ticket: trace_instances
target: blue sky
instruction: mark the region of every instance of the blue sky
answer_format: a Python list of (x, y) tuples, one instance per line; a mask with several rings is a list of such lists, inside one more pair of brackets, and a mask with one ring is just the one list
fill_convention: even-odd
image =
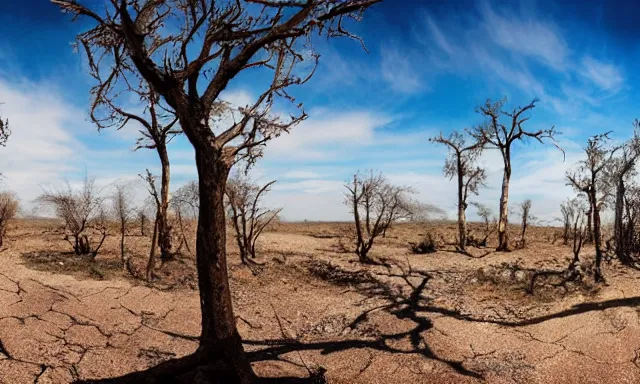
[[(640, 29), (635, 25), (640, 6), (630, 1), (568, 1), (558, 2), (526, 1), (387, 1), (372, 8), (362, 22), (350, 28), (364, 39), (370, 54), (361, 49), (357, 42), (346, 40), (321, 41), (317, 47), (322, 56), (318, 72), (311, 82), (293, 91), (309, 112), (310, 118), (287, 135), (270, 142), (263, 159), (252, 172), (258, 180), (279, 180), (267, 201), (271, 205), (284, 207), (283, 216), (291, 220), (347, 220), (348, 209), (343, 204), (343, 184), (357, 169), (380, 169), (394, 182), (415, 187), (419, 200), (441, 206), (453, 215), (455, 186), (440, 172), (446, 155), (444, 149), (427, 142), (436, 133), (466, 128), (482, 121), (473, 109), (487, 98), (509, 97), (508, 107), (527, 103), (535, 96), (541, 100), (530, 121), (531, 130), (553, 126), (564, 133), (559, 140), (567, 155), (565, 161), (555, 148), (528, 142), (515, 148), (511, 199), (513, 206), (526, 198), (533, 199), (533, 214), (545, 220), (557, 215), (559, 203), (573, 192), (564, 183), (564, 172), (581, 158), (581, 147), (589, 135), (612, 130), (619, 141), (631, 136), (633, 119), (640, 116), (637, 110), (640, 80), (634, 68), (640, 58)], [(86, 72), (82, 55), (73, 53), (71, 42), (87, 23), (73, 23), (45, 0), (0, 3), (0, 113), (10, 119), (14, 134), (7, 148), (0, 149), (0, 170), (5, 176), (3, 187), (17, 191), (27, 209), (43, 187), (59, 184), (65, 178), (74, 183), (87, 172), (105, 186), (116, 180), (134, 180), (146, 168), (158, 170), (158, 161), (153, 151), (131, 151), (137, 136), (135, 127), (98, 133), (87, 117), (91, 79)], [(177, 139), (170, 145), (174, 188), (196, 177), (192, 151), (185, 139)], [(497, 210), (501, 173), (501, 159), (496, 151), (487, 151), (481, 161), (489, 170), (489, 183), (474, 200), (484, 202)], [(250, 102), (260, 91), (252, 80), (240, 79), (231, 83), (224, 96), (235, 103)], [(87, 0), (86, 4), (100, 4), (102, 0)], [(145, 189), (138, 183), (139, 197)]]

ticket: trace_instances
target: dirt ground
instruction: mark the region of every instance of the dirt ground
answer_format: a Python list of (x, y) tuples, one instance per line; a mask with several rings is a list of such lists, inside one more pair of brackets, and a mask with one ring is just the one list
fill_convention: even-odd
[[(386, 265), (368, 266), (355, 262), (355, 255), (348, 252), (350, 225), (343, 223), (278, 224), (261, 239), (258, 262), (265, 264), (251, 269), (241, 265), (230, 237), (230, 273), (237, 324), (257, 373), (263, 376), (308, 375), (308, 371), (325, 370), (329, 383), (639, 383), (640, 375), (640, 321), (637, 308), (640, 303), (640, 272), (609, 261), (604, 267), (607, 284), (584, 283), (553, 287), (554, 279), (542, 280), (531, 295), (525, 291), (532, 271), (543, 269), (560, 270), (567, 266), (572, 250), (555, 239), (558, 229), (531, 228), (526, 249), (505, 253), (489, 253), (490, 248), (473, 250), (473, 257), (451, 252), (451, 246), (432, 254), (416, 255), (409, 251), (408, 242), (419, 240), (428, 231), (450, 241), (456, 227), (451, 224), (431, 225), (399, 224), (374, 246), (371, 254)], [(12, 226), (0, 255), (0, 383), (66, 383), (81, 379), (107, 378), (147, 368), (165, 360), (194, 352), (199, 332), (199, 304), (193, 260), (186, 248), (183, 257), (158, 268), (153, 286), (127, 276), (118, 263), (118, 238), (108, 238), (103, 251), (94, 262), (68, 254), (69, 247), (54, 222), (22, 220)], [(132, 234), (127, 237), (127, 246), (141, 272), (150, 239)], [(581, 258), (588, 262), (594, 254), (588, 245)]]

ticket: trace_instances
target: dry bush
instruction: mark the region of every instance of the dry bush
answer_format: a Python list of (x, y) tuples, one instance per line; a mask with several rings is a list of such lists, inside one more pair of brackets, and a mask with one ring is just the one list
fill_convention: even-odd
[[(171, 205), (176, 217), (177, 222), (180, 232), (181, 239), (176, 252), (179, 252), (183, 244), (189, 253), (193, 255), (192, 247), (190, 244), (189, 239), (195, 235), (197, 225), (192, 225), (197, 222), (199, 211), (199, 188), (197, 182), (191, 181), (178, 189), (172, 194)], [(190, 235), (186, 236), (189, 231)]]
[(409, 243), (411, 251), (415, 254), (424, 254), (433, 253), (437, 252), (438, 248), (438, 244), (434, 237), (431, 233), (427, 233), (421, 241), (417, 243)]
[(520, 239), (516, 243), (516, 248), (521, 249), (525, 248), (526, 244), (526, 231), (528, 227), (531, 220), (535, 220), (535, 217), (530, 214), (530, 211), (532, 203), (530, 199), (528, 199), (521, 203), (520, 208), (522, 221), (521, 228), (521, 235)]
[[(103, 200), (99, 195), (95, 185), (95, 179), (86, 177), (80, 189), (75, 189), (67, 182), (65, 189), (44, 191), (36, 200), (41, 204), (53, 208), (57, 217), (64, 222), (65, 239), (70, 243), (76, 255), (89, 255), (96, 257), (108, 233), (108, 218), (103, 207)], [(96, 237), (96, 235), (100, 238), (97, 242), (92, 241), (92, 237)]]
[(382, 174), (375, 175), (371, 172), (367, 174), (356, 173), (350, 183), (345, 186), (347, 190), (345, 204), (351, 207), (351, 212), (354, 218), (356, 237), (356, 247), (355, 252), (359, 258), (360, 262), (373, 263), (368, 253), (372, 247), (375, 238), (384, 234), (391, 224), (401, 218), (411, 218), (415, 208), (419, 206), (408, 196), (414, 192), (409, 188), (390, 184)]
[(473, 234), (467, 234), (467, 245), (479, 247), (486, 247), (489, 236), (496, 230), (497, 224), (497, 219), (493, 217), (493, 213), (491, 209), (481, 203), (475, 202), (470, 203), (477, 208), (477, 213), (482, 219), (483, 223), (481, 236), (476, 236)]
[(8, 222), (14, 218), (18, 212), (19, 202), (15, 194), (14, 193), (5, 191), (6, 192), (0, 192), (0, 247), (4, 246), (3, 245), (3, 240), (6, 233), (7, 229)]
[(125, 252), (125, 238), (127, 225), (134, 216), (134, 209), (131, 204), (132, 196), (132, 192), (130, 186), (126, 184), (118, 184), (115, 188), (115, 192), (112, 198), (112, 207), (113, 215), (116, 219), (118, 221), (120, 233), (120, 251), (123, 268), (131, 273), (130, 257), (132, 257)]
[(235, 236), (239, 250), (242, 263), (245, 264), (256, 257), (256, 242), (265, 229), (277, 216), (281, 209), (267, 209), (261, 206), (260, 201), (264, 193), (268, 192), (275, 181), (270, 182), (261, 187), (253, 183), (249, 179), (244, 178), (239, 175), (235, 175), (228, 179), (225, 193), (227, 197), (226, 201), (230, 219), (235, 232)]

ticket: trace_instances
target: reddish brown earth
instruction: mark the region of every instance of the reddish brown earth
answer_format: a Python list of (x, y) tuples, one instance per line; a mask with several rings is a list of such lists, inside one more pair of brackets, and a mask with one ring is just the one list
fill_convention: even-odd
[[(265, 265), (252, 270), (238, 264), (238, 253), (230, 252), (233, 299), (239, 328), (258, 373), (263, 376), (303, 375), (322, 366), (330, 383), (640, 383), (640, 321), (637, 308), (640, 301), (640, 272), (613, 263), (605, 264), (606, 285), (569, 285), (567, 289), (541, 285), (533, 296), (525, 293), (527, 273), (515, 269), (562, 269), (571, 255), (570, 248), (551, 244), (554, 229), (532, 228), (527, 249), (506, 253), (492, 253), (478, 259), (447, 251), (415, 256), (408, 251), (407, 242), (418, 240), (427, 230), (453, 237), (454, 226), (400, 225), (373, 247), (372, 254), (389, 266), (364, 266), (355, 262), (355, 256), (342, 250), (348, 243), (348, 224), (279, 224), (261, 240), (259, 261)], [(165, 360), (194, 352), (199, 332), (199, 308), (192, 257), (187, 255), (156, 270), (157, 280), (152, 287), (128, 276), (118, 267), (117, 238), (109, 238), (104, 251), (93, 264), (62, 253), (70, 248), (51, 222), (21, 221), (10, 230), (5, 248), (0, 253), (0, 383), (66, 383), (79, 379), (105, 378), (147, 368)], [(138, 236), (127, 236), (128, 247), (141, 269), (149, 240)], [(591, 260), (593, 251), (586, 249), (581, 258)], [(473, 250), (477, 257), (486, 251)]]

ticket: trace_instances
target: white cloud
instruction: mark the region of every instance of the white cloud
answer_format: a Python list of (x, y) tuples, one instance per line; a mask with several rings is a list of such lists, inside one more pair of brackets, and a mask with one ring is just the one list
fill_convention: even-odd
[(500, 14), (490, 7), (489, 3), (485, 2), (479, 6), (484, 19), (484, 27), (487, 33), (497, 45), (515, 54), (530, 56), (540, 60), (544, 63), (558, 70), (564, 69), (569, 52), (567, 44), (554, 24), (530, 17), (524, 18), (512, 13)]
[(272, 189), (274, 191), (297, 191), (309, 194), (315, 194), (336, 191), (343, 189), (343, 183), (335, 180), (317, 179), (311, 179), (309, 180), (305, 180), (293, 182), (277, 182)]
[(318, 173), (310, 171), (300, 170), (292, 170), (294, 171), (289, 171), (284, 174), (282, 178), (289, 179), (315, 179), (323, 177)]
[(82, 111), (65, 104), (54, 89), (47, 84), (38, 84), (19, 79), (10, 84), (5, 80), (0, 79), (0, 101), (5, 102), (0, 107), (1, 116), (8, 119), (12, 134), (5, 148), (0, 148), (0, 170), (5, 176), (4, 182), (7, 187), (17, 192), (22, 201), (30, 201), (41, 192), (38, 186), (59, 178), (65, 173), (79, 170), (72, 165), (78, 158), (78, 154), (84, 150), (83, 145), (69, 128), (79, 116), (83, 115)]
[(399, 93), (409, 94), (424, 90), (424, 85), (421, 79), (421, 75), (419, 71), (419, 67), (413, 64), (413, 60), (418, 56), (403, 50), (402, 52), (393, 45), (382, 46), (382, 52), (381, 70), (383, 79), (387, 82), (391, 89)]
[(589, 56), (585, 56), (582, 61), (582, 67), (579, 72), (584, 77), (588, 79), (602, 90), (615, 92), (621, 88), (624, 82), (624, 78), (620, 68), (612, 64), (601, 61)]
[(315, 109), (310, 112), (311, 117), (292, 129), (291, 133), (285, 134), (271, 141), (264, 152), (266, 160), (279, 159), (324, 159), (336, 157), (336, 151), (340, 148), (369, 144), (373, 141), (374, 133), (376, 129), (385, 125), (391, 121), (389, 117), (369, 111), (338, 112), (326, 109)]

